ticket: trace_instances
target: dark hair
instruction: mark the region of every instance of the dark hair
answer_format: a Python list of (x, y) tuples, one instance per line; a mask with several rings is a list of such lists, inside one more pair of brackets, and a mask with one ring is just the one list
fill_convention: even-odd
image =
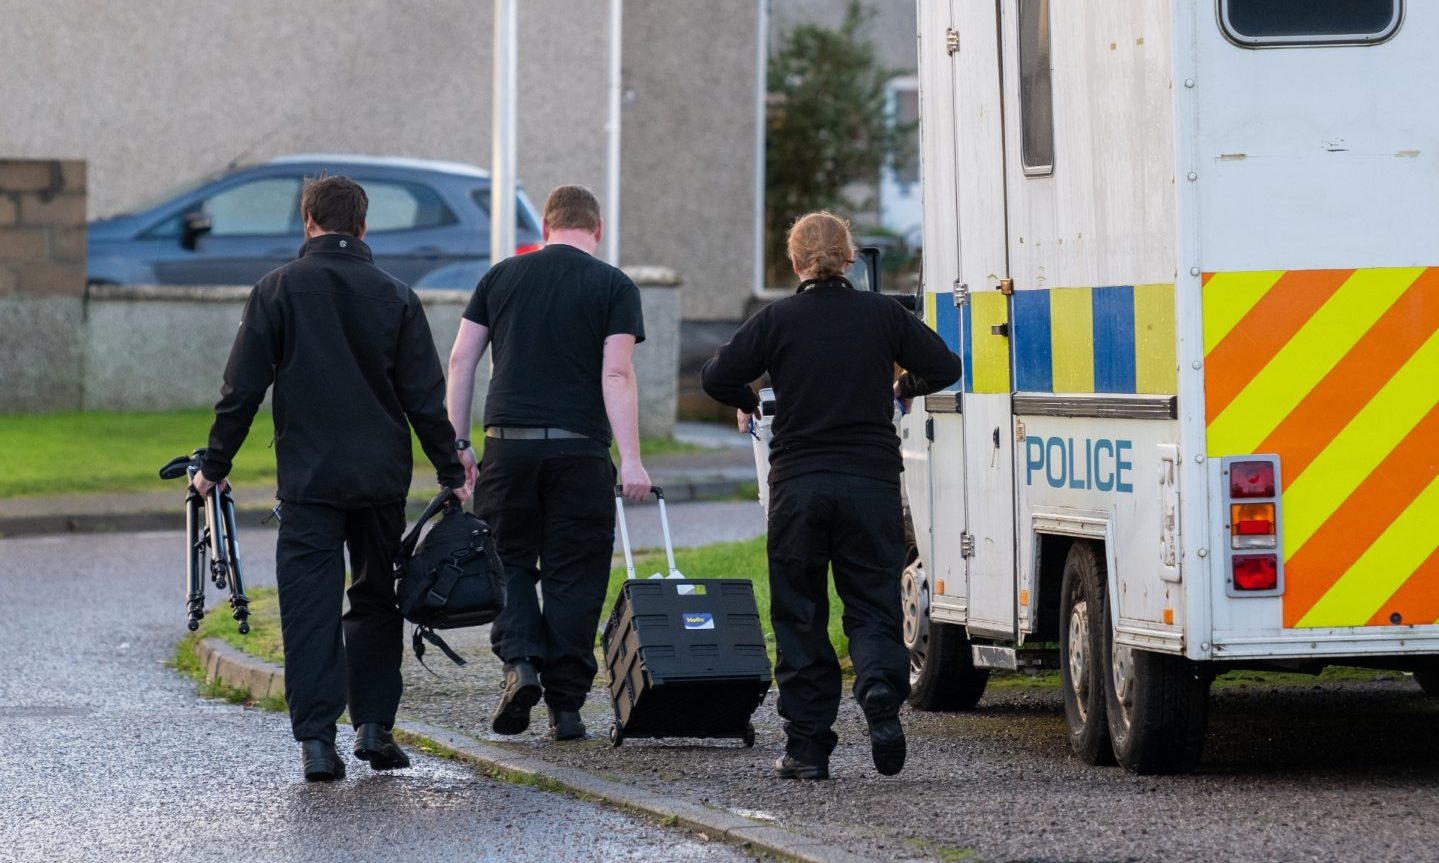
[(322, 173), (319, 177), (306, 180), (301, 200), (301, 215), (312, 217), (318, 226), (326, 231), (351, 234), (358, 237), (365, 229), (368, 204), (368, 197), (363, 187), (348, 177), (338, 175), (332, 176)]
[(551, 230), (578, 229), (588, 231), (595, 231), (600, 225), (600, 204), (592, 191), (582, 185), (562, 185), (551, 191), (545, 203), (543, 217)]

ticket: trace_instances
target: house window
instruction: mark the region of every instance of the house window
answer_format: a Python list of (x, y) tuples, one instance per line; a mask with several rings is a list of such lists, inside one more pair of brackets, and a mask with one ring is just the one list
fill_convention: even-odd
[(1218, 18), (1226, 37), (1243, 46), (1268, 46), (1334, 44), (1373, 44), (1389, 39), (1400, 26), (1403, 11), (1402, 0), (1266, 0), (1218, 0)]
[(1018, 56), (1020, 75), (1021, 152), (1024, 173), (1032, 177), (1053, 174), (1054, 155), (1049, 6), (1048, 0), (1020, 0), (1018, 20), (1019, 32)]

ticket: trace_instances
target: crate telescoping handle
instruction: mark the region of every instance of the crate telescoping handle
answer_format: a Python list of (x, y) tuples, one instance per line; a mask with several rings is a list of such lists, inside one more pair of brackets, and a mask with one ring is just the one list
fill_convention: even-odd
[[(623, 499), (623, 486), (615, 485), (615, 497), (618, 522), (626, 564), (627, 579), (637, 579), (624, 510)], [(667, 516), (664, 494), (660, 486), (652, 486), (651, 491), (657, 498), (669, 573), (673, 577), (684, 577), (678, 571), (676, 566)]]

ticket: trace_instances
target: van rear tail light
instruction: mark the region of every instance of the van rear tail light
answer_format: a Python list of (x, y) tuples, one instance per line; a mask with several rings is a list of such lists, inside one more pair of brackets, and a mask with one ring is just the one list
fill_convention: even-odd
[(1276, 521), (1276, 504), (1270, 503), (1232, 504), (1230, 508), (1231, 538), (1231, 547), (1238, 549), (1275, 548), (1277, 540)]
[(1275, 471), (1273, 462), (1265, 461), (1236, 461), (1229, 464), (1230, 480), (1230, 497), (1238, 499), (1253, 498), (1267, 498), (1275, 496)]
[(1221, 463), (1221, 486), (1226, 517), (1221, 521), (1226, 534), (1224, 572), (1227, 581), (1226, 592), (1229, 597), (1270, 597), (1282, 595), (1284, 588), (1284, 574), (1282, 480), (1278, 455), (1252, 454), (1224, 457)]
[(1278, 585), (1278, 565), (1276, 555), (1248, 555), (1232, 557), (1233, 579), (1234, 588), (1239, 591), (1273, 591)]
[(516, 247), (515, 254), (517, 256), (537, 251), (544, 247), (539, 243), (531, 243), (529, 244), (523, 244)]

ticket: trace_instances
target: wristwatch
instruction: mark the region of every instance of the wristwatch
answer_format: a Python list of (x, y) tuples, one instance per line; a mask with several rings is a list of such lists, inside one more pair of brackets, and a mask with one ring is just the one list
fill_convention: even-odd
[(470, 440), (465, 438), (457, 438), (455, 442), (455, 450), (458, 452), (462, 452), (471, 448), (472, 444)]

